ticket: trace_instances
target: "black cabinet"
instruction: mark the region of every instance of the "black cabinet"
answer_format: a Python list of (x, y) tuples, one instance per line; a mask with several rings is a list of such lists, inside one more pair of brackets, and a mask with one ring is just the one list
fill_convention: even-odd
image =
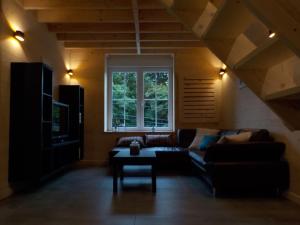
[[(52, 129), (52, 110), (53, 104), (52, 89), (52, 70), (46, 65), (42, 63), (11, 63), (11, 86), (10, 119), (10, 136), (9, 159), (9, 180), (14, 186), (32, 184), (37, 183), (53, 174), (79, 158), (78, 153), (80, 145), (80, 136), (73, 136), (74, 131), (70, 128), (70, 139), (65, 139), (59, 143), (53, 144)], [(72, 108), (69, 113), (73, 114)]]
[(69, 136), (71, 140), (80, 140), (79, 159), (83, 159), (84, 155), (84, 89), (78, 85), (60, 85), (59, 88), (59, 101), (65, 104), (68, 104), (70, 109), (69, 120), (70, 128), (70, 132)]

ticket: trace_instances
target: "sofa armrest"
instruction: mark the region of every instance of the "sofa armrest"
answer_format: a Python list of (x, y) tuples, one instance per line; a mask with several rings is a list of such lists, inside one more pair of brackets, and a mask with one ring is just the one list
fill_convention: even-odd
[(214, 144), (207, 148), (207, 151), (204, 158), (205, 162), (229, 162), (252, 161), (277, 161), (281, 159), (285, 149), (285, 144), (280, 142), (248, 142), (246, 143), (237, 143), (231, 144), (233, 143), (221, 144)]

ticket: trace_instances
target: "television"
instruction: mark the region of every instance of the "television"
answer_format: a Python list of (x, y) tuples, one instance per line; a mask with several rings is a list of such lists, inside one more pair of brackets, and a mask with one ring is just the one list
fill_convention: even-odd
[(69, 105), (55, 101), (54, 100), (52, 110), (53, 108), (52, 115), (52, 132), (53, 138), (59, 138), (68, 137), (69, 131)]

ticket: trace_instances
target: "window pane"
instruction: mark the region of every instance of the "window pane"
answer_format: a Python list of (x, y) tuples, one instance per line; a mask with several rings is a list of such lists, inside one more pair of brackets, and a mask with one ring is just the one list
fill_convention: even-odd
[(162, 101), (162, 100), (158, 101), (157, 102), (157, 127), (168, 127), (168, 101), (166, 100)]
[(136, 101), (125, 101), (125, 126), (128, 127), (135, 127), (137, 126), (136, 111)]
[(155, 95), (156, 81), (156, 75), (155, 73), (151, 73), (148, 72), (144, 73), (144, 98), (147, 99), (155, 99)]
[(147, 127), (155, 127), (155, 100), (145, 100), (144, 109), (144, 126)]
[(127, 73), (126, 80), (126, 99), (136, 99), (136, 83), (137, 77), (136, 73), (130, 72), (131, 73)]
[(112, 109), (113, 107), (112, 126), (115, 127), (123, 127), (124, 125), (124, 101), (122, 100), (113, 100)]
[(160, 72), (158, 73), (157, 74), (156, 91), (157, 100), (158, 99), (168, 99), (168, 72)]
[(124, 73), (120, 72), (113, 72), (112, 76), (113, 78), (112, 88), (113, 88), (112, 92), (113, 94), (113, 99), (123, 99), (124, 97), (124, 77), (125, 79)]

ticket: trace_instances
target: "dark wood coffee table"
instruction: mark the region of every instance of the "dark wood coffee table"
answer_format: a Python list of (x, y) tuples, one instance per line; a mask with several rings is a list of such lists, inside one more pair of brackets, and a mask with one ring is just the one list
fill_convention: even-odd
[(142, 151), (137, 155), (130, 155), (130, 151), (120, 151), (112, 158), (113, 174), (113, 192), (116, 193), (118, 192), (118, 176), (120, 173), (120, 178), (122, 181), (123, 177), (123, 169), (124, 165), (151, 165), (152, 188), (152, 192), (156, 193), (156, 153), (154, 152), (150, 152)]

